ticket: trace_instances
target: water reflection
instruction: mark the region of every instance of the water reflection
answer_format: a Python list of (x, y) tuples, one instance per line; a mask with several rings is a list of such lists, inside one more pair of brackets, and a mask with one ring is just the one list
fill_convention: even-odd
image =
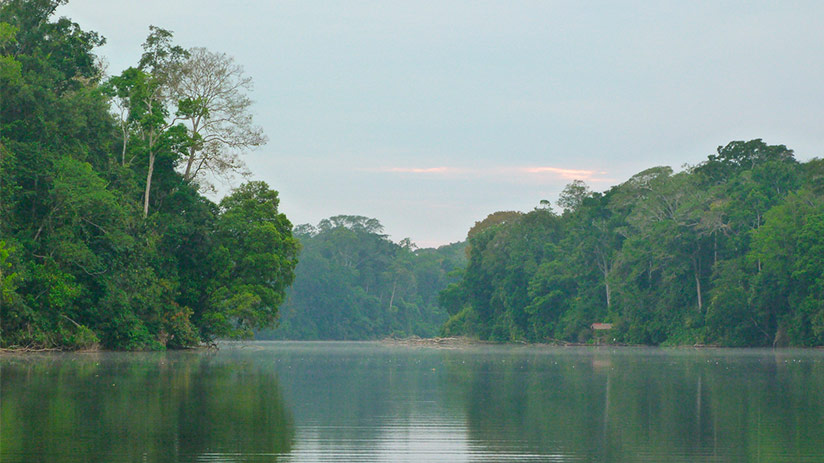
[(119, 354), (96, 354), (5, 357), (0, 364), (2, 379), (0, 383), (0, 459), (4, 462), (42, 462), (229, 461), (278, 461), (277, 456), (290, 451), (294, 430), (290, 414), (283, 404), (274, 372), (262, 370), (250, 362), (235, 362), (205, 353)]
[(824, 426), (824, 370), (821, 352), (709, 351), (636, 349), (611, 351), (582, 349), (543, 351), (526, 349), (516, 353), (472, 357), (471, 361), (461, 356), (449, 358), (450, 387), (467, 391), (464, 403), (470, 439), (484, 446), (490, 453), (522, 451), (563, 456), (561, 461), (823, 461), (824, 443), (820, 437)]
[(586, 462), (787, 462), (824, 461), (824, 351), (771, 351), (476, 347), (456, 350), (416, 349), (370, 343), (255, 343), (224, 346), (219, 353), (111, 354), (0, 358), (0, 461), (132, 461), (427, 462), (581, 461)]

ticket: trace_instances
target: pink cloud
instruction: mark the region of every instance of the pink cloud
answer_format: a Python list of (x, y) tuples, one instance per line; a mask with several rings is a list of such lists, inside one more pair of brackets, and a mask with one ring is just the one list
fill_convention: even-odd
[(608, 173), (607, 172), (581, 169), (570, 169), (545, 166), (537, 166), (519, 169), (523, 172), (530, 174), (552, 174), (565, 179), (574, 180), (581, 180), (599, 182), (612, 180), (610, 179), (599, 177)]
[(519, 167), (462, 168), (440, 166), (436, 167), (384, 167), (364, 170), (375, 172), (387, 173), (449, 175), (456, 176), (465, 176), (481, 178), (490, 177), (496, 177), (500, 178), (502, 174), (516, 182), (515, 178), (526, 176), (532, 179), (537, 180), (547, 175), (566, 180), (583, 180), (589, 182), (599, 183), (615, 181), (612, 179), (603, 177), (607, 172), (582, 169), (571, 169), (547, 166)]
[(389, 167), (387, 168), (380, 168), (375, 170), (382, 172), (405, 173), (435, 174), (444, 174), (453, 172), (456, 170), (448, 167), (440, 167), (418, 168), (396, 167)]

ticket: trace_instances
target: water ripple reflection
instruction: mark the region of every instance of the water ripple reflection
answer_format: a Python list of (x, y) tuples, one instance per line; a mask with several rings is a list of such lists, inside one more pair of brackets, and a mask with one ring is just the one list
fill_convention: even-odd
[(548, 462), (824, 462), (824, 351), (770, 351), (493, 347), (475, 347), (456, 350), (414, 349), (371, 343), (254, 343), (225, 345), (218, 354), (198, 352), (128, 354), (110, 353), (0, 357), (0, 461), (7, 463), (50, 462)]

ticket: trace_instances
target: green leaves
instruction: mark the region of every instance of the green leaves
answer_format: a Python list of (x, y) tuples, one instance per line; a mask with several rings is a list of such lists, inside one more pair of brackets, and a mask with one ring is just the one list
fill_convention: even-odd
[(213, 289), (205, 319), (212, 323), (204, 327), (209, 336), (249, 337), (253, 329), (270, 327), (276, 319), (278, 305), (283, 301), (286, 288), (292, 283), (299, 249), (299, 242), (291, 235), (291, 224), (283, 214), (278, 213), (278, 194), (262, 182), (250, 182), (236, 189), (220, 203), (221, 212), (217, 221), (215, 233), (218, 245), (211, 255), (210, 260), (216, 271), (215, 277), (210, 283)]
[(677, 174), (669, 167), (651, 167), (604, 193), (591, 193), (582, 182), (572, 182), (560, 196), (564, 214), (556, 219), (556, 232), (537, 210), (494, 223), (495, 214), (469, 231), (470, 261), (461, 281), (440, 294), (453, 317), (445, 328), (452, 334), (461, 333), (499, 340), (549, 340), (590, 342), (592, 322), (615, 322), (611, 336), (619, 342), (651, 344), (671, 343), (678, 344), (701, 343), (743, 346), (795, 345), (807, 346), (824, 344), (824, 221), (822, 217), (821, 160), (799, 165), (785, 145), (768, 145), (759, 140), (729, 143), (702, 163)]
[(169, 68), (183, 60), (188, 56), (188, 52), (184, 48), (172, 44), (173, 32), (156, 26), (151, 25), (149, 35), (142, 45), (144, 52), (141, 57), (139, 64), (139, 69), (149, 71), (157, 77), (163, 79), (170, 79), (174, 78), (166, 72)]
[[(13, 250), (6, 246), (5, 242), (0, 240), (0, 308), (5, 304), (12, 303), (12, 298), (16, 288), (16, 282), (18, 278), (18, 274), (12, 271), (12, 266), (9, 258), (10, 254)], [(2, 335), (2, 320), (0, 320), (0, 335)]]
[(464, 242), (435, 249), (419, 249), (407, 238), (395, 244), (382, 234), (383, 228), (378, 220), (361, 216), (341, 215), (322, 220), (317, 226), (303, 225), (296, 227), (295, 233), (301, 240), (302, 250), (294, 284), (290, 289), (280, 317), (280, 327), (259, 333), (257, 337), (295, 339), (374, 339), (389, 336), (436, 336), (447, 316), (445, 309), (437, 306), (438, 292), (456, 279), (449, 273), (464, 264)]
[(0, 22), (0, 82), (4, 85), (14, 85), (19, 84), (21, 78), (22, 64), (7, 52), (16, 42), (16, 36), (18, 28), (4, 22)]
[(277, 194), (261, 183), (245, 187), (221, 208), (197, 193), (197, 188), (175, 169), (190, 149), (201, 147), (205, 140), (192, 136), (176, 117), (209, 117), (209, 109), (196, 97), (177, 103), (169, 95), (187, 52), (171, 43), (171, 32), (152, 27), (141, 63), (100, 85), (101, 70), (92, 51), (104, 41), (65, 18), (49, 20), (60, 0), (10, 0), (0, 3), (0, 261), (0, 346), (84, 348), (100, 343), (106, 348), (129, 349), (184, 348), (218, 336), (248, 334), (250, 328), (273, 323), (286, 286), (292, 282), (297, 244), (290, 236), (291, 223), (277, 211)]

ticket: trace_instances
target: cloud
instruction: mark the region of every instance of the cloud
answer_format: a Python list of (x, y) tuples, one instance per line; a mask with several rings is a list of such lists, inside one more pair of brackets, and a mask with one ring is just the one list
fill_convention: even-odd
[(524, 173), (531, 174), (550, 174), (568, 180), (579, 180), (595, 182), (610, 182), (615, 179), (601, 177), (608, 173), (604, 171), (599, 171), (579, 169), (570, 169), (546, 166), (537, 166), (535, 167), (527, 167), (519, 169)]
[(434, 167), (386, 167), (359, 169), (365, 171), (381, 173), (409, 174), (420, 175), (436, 175), (454, 177), (484, 179), (482, 178), (506, 179), (517, 183), (524, 180), (537, 181), (545, 181), (547, 177), (566, 181), (573, 180), (582, 180), (588, 182), (597, 183), (616, 182), (611, 178), (604, 177), (608, 172), (583, 169), (574, 169), (546, 166), (517, 167), (499, 166), (495, 167), (465, 168), (436, 166)]
[(445, 167), (427, 167), (423, 168), (407, 167), (388, 167), (384, 168), (373, 169), (378, 172), (401, 173), (428, 174), (439, 174), (454, 173), (456, 169)]

